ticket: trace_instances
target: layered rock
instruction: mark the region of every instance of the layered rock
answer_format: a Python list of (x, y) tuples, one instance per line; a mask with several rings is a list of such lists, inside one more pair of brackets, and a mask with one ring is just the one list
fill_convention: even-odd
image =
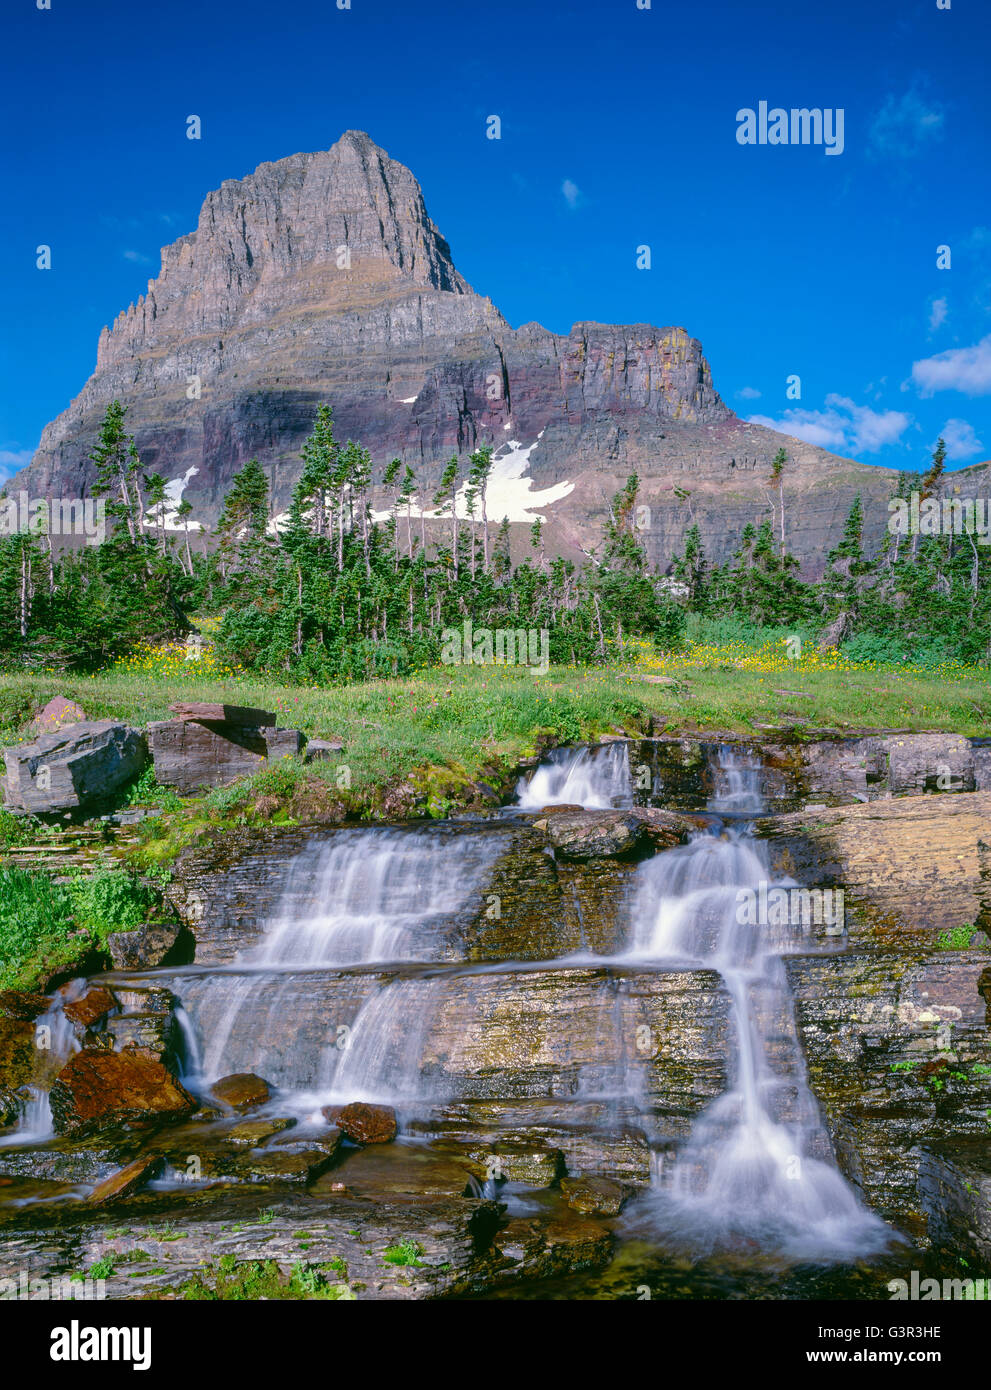
[[(429, 218), (416, 178), (360, 132), (348, 131), (329, 151), (294, 155), (227, 182), (206, 197), (196, 230), (163, 249), (161, 270), (144, 295), (100, 335), (96, 371), (69, 409), (47, 427), (33, 463), (9, 485), (34, 495), (85, 496), (94, 479), (88, 457), (103, 410), (115, 396), (127, 404), (143, 465), (169, 479), (173, 504), (185, 490), (195, 526), (212, 526), (234, 473), (255, 455), (270, 473), (275, 511), (286, 509), (299, 469), (299, 450), (319, 401), (332, 403), (340, 435), (362, 441), (379, 467), (398, 455), (419, 469), (424, 498), (432, 495), (446, 459), (486, 441), (498, 446), (489, 515), (523, 522), (545, 514), (552, 544), (574, 556), (597, 534), (612, 495), (636, 469), (651, 516), (643, 537), (653, 560), (665, 565), (691, 519), (698, 520), (710, 557), (728, 554), (744, 524), (770, 514), (769, 461), (783, 443), (789, 452), (790, 545), (817, 570), (858, 491), (864, 497), (867, 540), (883, 533), (895, 477), (737, 419), (718, 397), (700, 343), (681, 328), (579, 322), (564, 336), (530, 322), (513, 331), (489, 300), (474, 293), (453, 265), (448, 245)], [(691, 492), (688, 509), (675, 489)]]
[(71, 812), (93, 812), (112, 800), (113, 795), (139, 774), (147, 764), (147, 746), (143, 733), (126, 725), (109, 720), (69, 724), (63, 729), (41, 735), (35, 742), (3, 749), (7, 773), (3, 787), (6, 808), (16, 813), (31, 813), (43, 816)]

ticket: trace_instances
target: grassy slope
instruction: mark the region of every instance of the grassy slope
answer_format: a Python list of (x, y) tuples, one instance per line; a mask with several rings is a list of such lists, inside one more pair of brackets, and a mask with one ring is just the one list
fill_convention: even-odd
[[(991, 684), (986, 677), (908, 674), (896, 671), (846, 669), (819, 660), (809, 663), (732, 658), (705, 652), (665, 658), (626, 671), (553, 668), (543, 678), (516, 667), (445, 667), (426, 670), (413, 677), (326, 689), (281, 687), (252, 679), (194, 679), (189, 667), (178, 676), (108, 673), (86, 678), (19, 674), (0, 678), (0, 741), (10, 743), (23, 735), (24, 722), (56, 691), (77, 700), (91, 718), (119, 717), (140, 724), (167, 717), (172, 700), (223, 700), (276, 710), (280, 725), (302, 728), (309, 736), (342, 738), (354, 787), (430, 765), (457, 766), (470, 775), (497, 762), (508, 765), (532, 751), (538, 732), (551, 733), (558, 742), (576, 741), (615, 726), (640, 727), (648, 714), (668, 733), (710, 731), (766, 735), (765, 725), (788, 725), (796, 715), (814, 728), (942, 730), (977, 736), (991, 732)], [(651, 683), (659, 676), (673, 684)]]

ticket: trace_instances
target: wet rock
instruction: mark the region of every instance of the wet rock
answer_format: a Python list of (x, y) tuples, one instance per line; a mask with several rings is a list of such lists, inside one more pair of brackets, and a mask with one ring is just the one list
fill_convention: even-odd
[[(971, 1277), (983, 1276), (991, 1259), (991, 1155), (985, 1138), (944, 1142), (927, 1146), (920, 1155), (919, 1174), (920, 1203), (927, 1222), (927, 1232), (937, 1252), (949, 1258), (955, 1267), (965, 1257), (978, 1265)], [(970, 1274), (971, 1270), (960, 1268), (958, 1274)]]
[(81, 706), (63, 696), (56, 696), (46, 704), (42, 711), (32, 722), (29, 727), (30, 732), (37, 737), (57, 731), (66, 725), (85, 722), (86, 716)]
[(22, 1104), (21, 1098), (13, 1088), (0, 1085), (0, 1128), (11, 1127), (15, 1125), (21, 1112)]
[(75, 724), (40, 737), (34, 742), (4, 749), (6, 776), (3, 787), (7, 808), (14, 812), (27, 812), (43, 816), (66, 812), (99, 810), (119, 790), (143, 771), (148, 759), (147, 741), (141, 732), (124, 724), (108, 720)]
[(295, 1119), (290, 1117), (274, 1117), (270, 1119), (262, 1119), (242, 1122), (234, 1126), (226, 1132), (226, 1138), (230, 1143), (252, 1147), (257, 1147), (276, 1134), (283, 1132), (294, 1127), (297, 1123)]
[(356, 1102), (343, 1106), (325, 1106), (321, 1112), (330, 1124), (337, 1126), (346, 1137), (356, 1143), (365, 1145), (388, 1143), (395, 1139), (397, 1132), (397, 1121), (395, 1112), (391, 1107), (361, 1102)]
[(612, 1254), (613, 1238), (610, 1230), (578, 1214), (569, 1213), (549, 1223), (536, 1218), (513, 1218), (493, 1237), (493, 1251), (501, 1257), (505, 1273), (511, 1273), (514, 1278), (547, 1278), (588, 1269), (600, 1268), (607, 1264)]
[(980, 951), (934, 951), (921, 958), (917, 952), (864, 950), (829, 956), (793, 957), (786, 963), (810, 1084), (824, 1111), (840, 1167), (880, 1215), (915, 1234), (924, 1235), (925, 1221), (919, 1198), (919, 1146), (988, 1134), (986, 1112), (991, 1106), (991, 1044), (979, 984), (987, 955)]
[(58, 1133), (87, 1134), (112, 1127), (122, 1127), (149, 1121), (169, 1121), (187, 1116), (196, 1109), (196, 1102), (156, 1057), (137, 1049), (115, 1052), (87, 1048), (74, 1055), (59, 1073), (51, 1088), (50, 1099), (54, 1127)]
[(161, 1159), (154, 1155), (146, 1155), (135, 1160), (99, 1183), (87, 1199), (88, 1206), (102, 1206), (123, 1199), (139, 1189), (147, 1180), (155, 1176), (161, 1167)]
[(756, 832), (768, 841), (773, 876), (789, 875), (805, 887), (840, 886), (844, 889), (847, 924), (851, 940), (867, 939), (879, 945), (904, 944), (910, 939), (935, 945), (940, 933), (969, 923), (979, 927), (991, 922), (991, 854), (987, 829), (991, 816), (991, 791), (899, 798), (831, 809), (814, 815), (804, 812), (758, 819)]
[(50, 1003), (49, 998), (42, 994), (34, 992), (8, 990), (0, 992), (0, 1018), (7, 1018), (20, 1021), (33, 1021), (48, 1010)]
[(116, 970), (143, 970), (153, 968), (163, 964), (175, 946), (181, 930), (179, 923), (154, 923), (136, 927), (129, 931), (109, 934), (106, 943)]
[(340, 1189), (339, 1183), (353, 1197), (375, 1201), (412, 1200), (426, 1203), (470, 1196), (471, 1182), (468, 1169), (445, 1154), (403, 1145), (386, 1148), (376, 1147), (348, 1153), (317, 1185), (317, 1194)]
[(67, 1003), (63, 1007), (64, 1014), (74, 1025), (83, 1030), (90, 1028), (103, 1019), (116, 1007), (117, 1001), (109, 990), (102, 987), (91, 989), (79, 998)]
[(584, 811), (579, 813), (559, 814), (534, 824), (536, 829), (546, 829), (548, 838), (557, 853), (565, 858), (584, 859), (629, 855), (637, 850), (645, 838), (644, 820), (630, 813), (619, 811)]
[(252, 1109), (267, 1102), (270, 1097), (270, 1088), (264, 1079), (251, 1073), (239, 1073), (222, 1078), (214, 1083), (211, 1089), (212, 1096), (226, 1105), (240, 1111)]
[(607, 1178), (583, 1176), (562, 1178), (560, 1186), (569, 1207), (581, 1213), (589, 1215), (616, 1216), (621, 1211), (626, 1195), (620, 1184)]

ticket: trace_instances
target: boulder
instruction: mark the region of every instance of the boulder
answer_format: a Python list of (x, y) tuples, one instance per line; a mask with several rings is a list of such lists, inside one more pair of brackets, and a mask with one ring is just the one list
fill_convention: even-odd
[(391, 1107), (360, 1102), (355, 1102), (344, 1106), (327, 1106), (322, 1109), (323, 1116), (333, 1125), (337, 1126), (346, 1137), (359, 1144), (374, 1144), (391, 1142), (397, 1135), (397, 1121), (395, 1112)]
[(160, 785), (173, 788), (183, 795), (225, 785), (256, 772), (267, 763), (291, 756), (299, 756), (306, 741), (300, 730), (226, 723), (199, 722), (188, 718), (150, 723), (148, 733), (156, 779)]
[(623, 1206), (626, 1194), (622, 1186), (609, 1178), (599, 1177), (579, 1176), (562, 1179), (560, 1184), (562, 1192), (570, 1208), (587, 1215), (617, 1216)]
[(80, 997), (64, 1005), (63, 1012), (70, 1022), (84, 1030), (91, 1027), (105, 1017), (116, 1005), (116, 1000), (109, 990), (99, 987), (90, 990)]
[(149, 755), (143, 733), (124, 724), (108, 720), (73, 724), (55, 732), (42, 735), (34, 742), (4, 749), (6, 776), (3, 786), (7, 809), (15, 813), (30, 813), (42, 816), (75, 811), (93, 811), (110, 802), (116, 792), (144, 770)]
[(645, 840), (645, 821), (627, 811), (583, 811), (564, 815), (558, 814), (536, 823), (538, 828), (546, 828), (549, 841), (559, 855), (565, 858), (578, 860), (602, 857), (617, 857), (635, 852)]
[(335, 757), (344, 750), (342, 740), (328, 740), (312, 739), (307, 742), (304, 759), (307, 764), (328, 759)]
[(151, 1121), (168, 1121), (186, 1117), (196, 1110), (197, 1102), (152, 1054), (133, 1048), (118, 1052), (87, 1048), (75, 1054), (57, 1076), (50, 1090), (50, 1101), (55, 1132), (79, 1135)]
[(252, 1109), (267, 1102), (270, 1097), (270, 1088), (264, 1079), (251, 1073), (238, 1073), (222, 1078), (213, 1084), (210, 1091), (213, 1097), (229, 1107), (239, 1111)]
[(66, 725), (85, 722), (86, 716), (82, 708), (76, 703), (62, 696), (57, 696), (48, 702), (42, 711), (32, 722), (28, 728), (36, 736), (54, 732)]
[(119, 970), (143, 970), (153, 968), (163, 964), (176, 943), (181, 929), (179, 923), (153, 923), (137, 927), (129, 931), (110, 934), (107, 939), (107, 945), (115, 968)]

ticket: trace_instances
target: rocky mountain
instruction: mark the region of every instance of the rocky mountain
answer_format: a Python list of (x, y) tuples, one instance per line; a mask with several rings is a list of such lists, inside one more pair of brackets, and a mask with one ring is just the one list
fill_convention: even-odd
[(83, 496), (93, 480), (88, 458), (104, 408), (115, 396), (125, 402), (144, 466), (168, 478), (171, 502), (188, 499), (199, 527), (211, 527), (235, 471), (256, 455), (270, 473), (275, 512), (286, 508), (317, 404), (333, 405), (339, 437), (361, 440), (380, 469), (395, 455), (415, 466), (427, 499), (452, 451), (466, 455), (481, 441), (498, 447), (489, 498), (490, 515), (529, 525), (535, 515), (546, 517), (549, 546), (573, 555), (595, 542), (609, 498), (633, 470), (641, 474), (648, 551), (664, 567), (692, 518), (700, 524), (710, 557), (721, 557), (734, 547), (744, 524), (770, 513), (769, 461), (782, 444), (788, 452), (786, 507), (789, 542), (810, 573), (818, 572), (857, 491), (863, 493), (869, 537), (882, 533), (895, 476), (738, 419), (717, 395), (700, 343), (680, 327), (578, 323), (564, 336), (530, 323), (516, 329), (456, 271), (448, 245), (429, 217), (417, 179), (361, 132), (349, 131), (329, 150), (271, 162), (207, 195), (195, 230), (163, 249), (160, 275), (99, 339), (96, 370), (69, 408), (45, 429), (36, 458), (7, 487), (37, 496)]

